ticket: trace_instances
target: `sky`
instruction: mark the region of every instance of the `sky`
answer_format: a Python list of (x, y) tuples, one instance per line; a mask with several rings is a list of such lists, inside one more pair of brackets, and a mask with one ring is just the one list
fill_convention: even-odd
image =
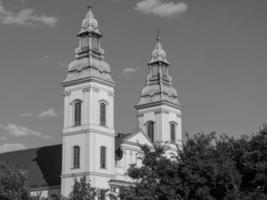
[(60, 84), (65, 78), (68, 65), (74, 58), (74, 49), (79, 45), (76, 35), (80, 30), (82, 21), (87, 11), (87, 3), (92, 4), (95, 16), (98, 21), (100, 30), (104, 36), (101, 45), (105, 52), (105, 59), (112, 67), (112, 77), (118, 83), (115, 96), (115, 122), (116, 132), (130, 132), (135, 130), (137, 122), (134, 105), (138, 103), (142, 89), (145, 85), (145, 79), (148, 73), (147, 63), (150, 59), (155, 44), (156, 30), (160, 29), (161, 41), (171, 64), (169, 71), (173, 77), (173, 85), (177, 89), (180, 102), (184, 108), (183, 115), (183, 132), (192, 135), (196, 133), (203, 132), (207, 134), (214, 131), (220, 134), (225, 133), (231, 136), (238, 137), (243, 134), (251, 134), (258, 131), (260, 126), (267, 121), (267, 94), (266, 90), (267, 80), (267, 27), (266, 23), (267, 15), (267, 0), (261, 0), (181, 0), (51, 0), (0, 0), (0, 152), (36, 147), (61, 143), (63, 120), (63, 89)]

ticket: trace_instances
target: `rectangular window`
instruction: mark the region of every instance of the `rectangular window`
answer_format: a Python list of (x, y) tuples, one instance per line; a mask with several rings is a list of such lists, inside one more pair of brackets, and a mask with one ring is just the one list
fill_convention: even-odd
[(76, 102), (74, 105), (74, 126), (80, 126), (81, 124), (81, 102)]
[(78, 146), (74, 146), (73, 149), (73, 168), (75, 169), (80, 167), (80, 147)]
[(171, 141), (171, 143), (175, 144), (176, 136), (175, 138), (175, 133), (176, 125), (172, 123), (171, 122), (170, 127)]
[(100, 125), (102, 126), (106, 126), (106, 104), (105, 103), (101, 103), (100, 106)]
[(105, 169), (106, 167), (106, 147), (102, 146), (101, 145), (100, 152), (100, 168)]

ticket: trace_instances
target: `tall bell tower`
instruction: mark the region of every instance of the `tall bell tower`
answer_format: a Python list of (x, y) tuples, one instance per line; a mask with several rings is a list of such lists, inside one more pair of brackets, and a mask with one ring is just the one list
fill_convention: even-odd
[(116, 85), (111, 76), (111, 72), (110, 65), (104, 59), (104, 51), (100, 46), (100, 40), (102, 36), (98, 27), (98, 23), (93, 14), (92, 7), (89, 6), (86, 16), (82, 23), (81, 31), (78, 33), (79, 45), (75, 52), (75, 60), (69, 64), (67, 75), (62, 84), (64, 88), (64, 121), (62, 151), (62, 169), (61, 192), (64, 197), (70, 195), (75, 178), (79, 178), (83, 176), (87, 177), (93, 187), (108, 188), (108, 180), (114, 177), (115, 172), (114, 165), (114, 139), (115, 135), (114, 124), (114, 89)]
[(149, 73), (146, 79), (146, 86), (143, 88), (140, 101), (135, 107), (137, 109), (138, 127), (140, 129), (150, 138), (152, 142), (169, 142), (169, 144), (178, 144), (182, 139), (182, 107), (179, 102), (176, 89), (172, 86), (172, 78), (169, 73), (169, 69), (170, 65), (167, 59), (167, 55), (162, 46), (159, 35), (158, 35), (156, 39), (156, 43), (155, 48), (152, 53), (152, 57), (148, 65)]

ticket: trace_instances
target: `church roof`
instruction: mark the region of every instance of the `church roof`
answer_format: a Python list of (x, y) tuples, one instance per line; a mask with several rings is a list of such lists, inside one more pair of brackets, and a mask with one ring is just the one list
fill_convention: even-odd
[(58, 145), (48, 146), (35, 148), (5, 153), (0, 154), (0, 160), (5, 161), (12, 164), (16, 164), (22, 169), (27, 172), (28, 179), (27, 180), (27, 184), (30, 188), (35, 187), (40, 187), (57, 186), (61, 184), (61, 171), (62, 145), (60, 144)]
[(85, 81), (96, 80), (100, 81), (109, 85), (115, 86), (115, 82), (113, 80), (111, 76), (111, 66), (105, 61), (104, 56), (104, 50), (100, 46), (100, 39), (102, 35), (99, 30), (98, 22), (94, 15), (93, 11), (91, 6), (89, 6), (88, 11), (85, 17), (82, 22), (81, 30), (78, 34), (79, 42), (79, 46), (75, 50), (75, 59), (69, 64), (67, 76), (63, 82), (63, 86), (68, 85), (74, 83), (78, 81)]
[(154, 103), (167, 103), (176, 107), (181, 107), (176, 89), (173, 86), (172, 81), (172, 77), (169, 73), (169, 63), (167, 59), (167, 55), (165, 50), (164, 50), (160, 41), (159, 35), (156, 39), (155, 49), (152, 52), (152, 56), (150, 62), (148, 63), (149, 73), (146, 79), (146, 86), (143, 88), (140, 101), (136, 106), (137, 109), (149, 104)]

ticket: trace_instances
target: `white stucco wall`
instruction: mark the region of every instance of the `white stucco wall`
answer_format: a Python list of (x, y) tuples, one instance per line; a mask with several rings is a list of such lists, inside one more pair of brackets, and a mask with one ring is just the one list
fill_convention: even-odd
[[(92, 187), (108, 188), (108, 180), (115, 177), (114, 144), (115, 131), (114, 128), (114, 88), (106, 85), (95, 82), (76, 84), (75, 86), (70, 86), (65, 88), (64, 98), (65, 102), (64, 107), (64, 117), (63, 140), (62, 176), (61, 192), (64, 196), (68, 196), (71, 191), (75, 177), (79, 179), (80, 177), (85, 176), (90, 180)], [(81, 126), (74, 127), (74, 111), (72, 102), (78, 99), (82, 101), (81, 112)], [(73, 169), (73, 146), (80, 146), (80, 167), (77, 169)], [(100, 126), (100, 102), (106, 102), (106, 126)], [(106, 147), (106, 169), (100, 169), (100, 147), (102, 146)]]
[(155, 141), (168, 142), (170, 142), (170, 123), (173, 122), (176, 124), (176, 141), (182, 141), (182, 116), (181, 118), (182, 113), (181, 109), (170, 107), (172, 106), (163, 105), (159, 105), (161, 106), (156, 106), (148, 108), (139, 109), (138, 112), (138, 125), (141, 130), (146, 134), (147, 130), (146, 129), (146, 122), (151, 121), (155, 122), (154, 131), (154, 135)]

